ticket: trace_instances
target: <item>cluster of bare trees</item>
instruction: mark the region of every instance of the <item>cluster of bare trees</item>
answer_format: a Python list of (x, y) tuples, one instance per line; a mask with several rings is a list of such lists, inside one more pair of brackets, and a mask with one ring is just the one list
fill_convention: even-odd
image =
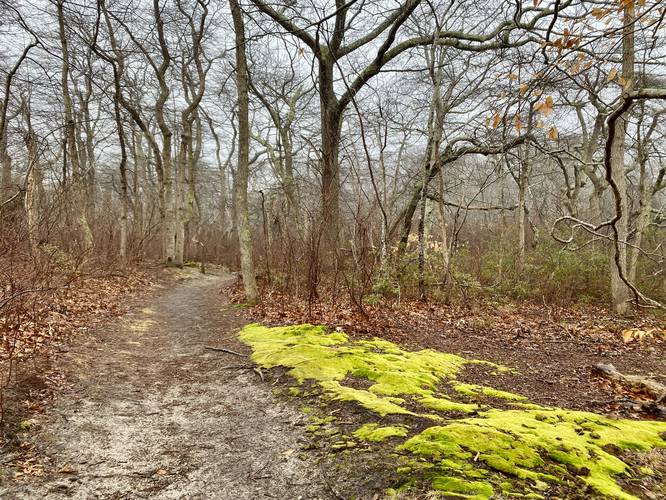
[(644, 269), (663, 281), (663, 196), (666, 186), (665, 132), (666, 56), (663, 47), (666, 9), (658, 0), (400, 1), (370, 0), (322, 1), (100, 0), (88, 4), (69, 0), (0, 0), (2, 48), (0, 110), (1, 232), (16, 226), (14, 245), (23, 245), (36, 264), (67, 258), (82, 263), (103, 259), (119, 263), (153, 257), (176, 267), (203, 256), (241, 269), (248, 301), (258, 300), (257, 275), (289, 287), (303, 287), (314, 299), (326, 280), (345, 283), (353, 300), (361, 302), (356, 291), (383, 282), (402, 291), (413, 273), (418, 295), (425, 300), (434, 281), (440, 286), (455, 285), (458, 250), (474, 239), (511, 239), (516, 266), (523, 266), (532, 248), (547, 240), (557, 241), (564, 252), (591, 245), (607, 255), (610, 292), (616, 312), (625, 313), (630, 304), (660, 308), (658, 299), (641, 291)]

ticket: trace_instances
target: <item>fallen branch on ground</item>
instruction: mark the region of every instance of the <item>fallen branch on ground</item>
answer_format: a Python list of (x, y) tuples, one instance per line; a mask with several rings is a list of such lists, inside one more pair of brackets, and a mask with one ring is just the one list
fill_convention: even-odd
[(243, 357), (247, 356), (243, 354), (229, 349), (219, 347), (209, 346), (205, 346), (204, 345), (205, 349), (222, 352), (239, 356)]
[(656, 403), (666, 400), (666, 386), (649, 378), (637, 375), (625, 375), (621, 373), (611, 364), (600, 364), (593, 366), (593, 372), (598, 375), (631, 388), (645, 393), (654, 398)]

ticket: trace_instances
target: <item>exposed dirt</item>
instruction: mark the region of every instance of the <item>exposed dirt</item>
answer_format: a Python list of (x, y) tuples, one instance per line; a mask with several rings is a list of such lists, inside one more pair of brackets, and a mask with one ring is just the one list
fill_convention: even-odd
[[(327, 477), (316, 465), (316, 456), (299, 452), (306, 440), (303, 417), (295, 408), (273, 396), (270, 386), (259, 379), (246, 358), (247, 350), (234, 335), (243, 322), (218, 291), (231, 277), (209, 276), (187, 279), (147, 298), (134, 311), (91, 333), (87, 341), (74, 344), (58, 363), (65, 367), (67, 387), (58, 393), (53, 405), (44, 415), (35, 415), (20, 437), (29, 452), (13, 452), (1, 457), (3, 481), (0, 485), (0, 498), (335, 498)], [(206, 349), (210, 345), (238, 352), (243, 356)]]

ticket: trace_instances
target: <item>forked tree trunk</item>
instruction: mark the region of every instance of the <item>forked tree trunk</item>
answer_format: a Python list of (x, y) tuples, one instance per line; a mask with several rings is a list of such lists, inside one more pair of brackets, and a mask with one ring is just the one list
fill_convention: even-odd
[(64, 119), (65, 120), (63, 153), (69, 161), (72, 178), (71, 191), (71, 206), (73, 210), (73, 217), (77, 224), (81, 248), (84, 253), (89, 253), (93, 246), (93, 237), (88, 220), (85, 208), (85, 201), (86, 197), (85, 182), (77, 146), (76, 127), (73, 103), (70, 92), (69, 85), (71, 67), (67, 36), (65, 30), (64, 7), (64, 0), (59, 0), (56, 5), (58, 18), (59, 34), (62, 56), (61, 83), (62, 88)]

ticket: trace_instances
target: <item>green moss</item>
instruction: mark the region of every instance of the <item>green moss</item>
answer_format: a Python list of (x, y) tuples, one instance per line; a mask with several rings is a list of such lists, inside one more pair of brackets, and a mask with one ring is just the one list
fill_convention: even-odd
[[(458, 380), (458, 375), (466, 364), (487, 364), (499, 373), (511, 370), (494, 364), (430, 350), (409, 352), (390, 342), (378, 339), (352, 342), (343, 332), (329, 333), (322, 327), (308, 325), (268, 328), (256, 324), (243, 328), (240, 338), (253, 349), (253, 361), (266, 368), (284, 366), (299, 384), (311, 380), (316, 391), (328, 399), (354, 403), (379, 416), (428, 417), (437, 423), (398, 445), (397, 452), (414, 459), (400, 464), (411, 469), (413, 474), (427, 474), (433, 477), (433, 486), (451, 496), (486, 499), (494, 493), (492, 485), (513, 478), (509, 486), (501, 486), (507, 496), (539, 497), (556, 483), (567, 485), (584, 483), (598, 495), (622, 499), (634, 499), (617, 482), (618, 478), (631, 472), (628, 465), (611, 453), (612, 449), (647, 451), (657, 447), (666, 448), (666, 424), (662, 422), (615, 420), (591, 413), (533, 405), (523, 396), (485, 386), (464, 383)], [(400, 439), (407, 437), (407, 428), (380, 426), (379, 422), (369, 422), (354, 433), (356, 438), (366, 441), (379, 441), (392, 437)], [(345, 451), (354, 446), (354, 441), (341, 435), (331, 449)], [(492, 409), (492, 399), (506, 399), (513, 410)], [(464, 412), (465, 418), (452, 419), (443, 413)], [(311, 420), (311, 425), (319, 427), (329, 422)], [(456, 395), (465, 401), (455, 401)]]
[[(443, 400), (436, 399), (437, 386), (444, 381), (454, 381), (461, 369), (467, 364), (486, 364), (501, 372), (507, 369), (491, 363), (477, 360), (468, 360), (459, 356), (428, 349), (414, 352), (402, 350), (396, 344), (379, 339), (350, 342), (348, 336), (341, 332), (327, 333), (323, 327), (308, 325), (267, 328), (256, 323), (245, 327), (240, 333), (241, 340), (253, 348), (252, 360), (266, 368), (281, 366), (289, 368), (289, 374), (301, 383), (307, 380), (316, 381), (328, 396), (335, 400), (355, 402), (381, 416), (392, 414), (416, 415), (403, 406), (405, 399), (397, 396), (417, 396), (425, 407), (439, 411), (474, 411), (475, 406), (452, 402), (445, 410)], [(345, 386), (341, 384), (348, 376), (372, 382), (367, 390)]]
[[(494, 471), (533, 481), (558, 481), (553, 473), (577, 475), (595, 491), (606, 496), (625, 499), (634, 498), (622, 490), (613, 476), (625, 473), (629, 466), (603, 448), (608, 444), (613, 444), (623, 449), (634, 449), (646, 451), (655, 447), (666, 447), (666, 442), (658, 434), (666, 425), (658, 422), (615, 420), (590, 413), (557, 409), (543, 410), (492, 410), (480, 413), (479, 417), (458, 420), (444, 426), (433, 426), (405, 442), (400, 449), (435, 459), (446, 457), (467, 462), (476, 458)], [(565, 467), (557, 467), (552, 464), (561, 464)]]
[(392, 437), (406, 437), (409, 429), (405, 426), (400, 425), (396, 426), (387, 426), (381, 427), (376, 423), (369, 423), (364, 425), (354, 432), (353, 435), (360, 440), (374, 442), (380, 442)]
[(436, 476), (432, 482), (432, 486), (435, 490), (440, 491), (451, 497), (479, 500), (483, 500), (491, 498), (494, 493), (492, 486), (489, 483), (473, 481), (467, 481), (452, 477), (444, 476)]
[(418, 401), (425, 406), (433, 410), (446, 412), (451, 411), (457, 411), (467, 413), (477, 411), (480, 407), (478, 404), (464, 403), (448, 400), (448, 399), (429, 396), (428, 397), (420, 398)]
[(356, 443), (353, 441), (346, 441), (342, 440), (336, 442), (331, 445), (331, 450), (334, 451), (341, 451), (349, 449), (356, 447)]
[(322, 417), (312, 415), (308, 417), (310, 421), (313, 425), (323, 425), (331, 423), (335, 421), (336, 417), (332, 416)]
[(321, 383), (322, 388), (335, 400), (341, 401), (354, 402), (382, 417), (391, 414), (415, 415), (414, 413), (404, 408), (399, 404), (405, 401), (400, 398), (383, 398), (376, 395), (371, 392), (344, 386), (335, 381), (327, 381)]
[(472, 384), (458, 383), (454, 383), (453, 386), (454, 390), (463, 395), (471, 397), (481, 395), (494, 398), (512, 401), (527, 401), (527, 398), (521, 395), (499, 390), (489, 387)]

